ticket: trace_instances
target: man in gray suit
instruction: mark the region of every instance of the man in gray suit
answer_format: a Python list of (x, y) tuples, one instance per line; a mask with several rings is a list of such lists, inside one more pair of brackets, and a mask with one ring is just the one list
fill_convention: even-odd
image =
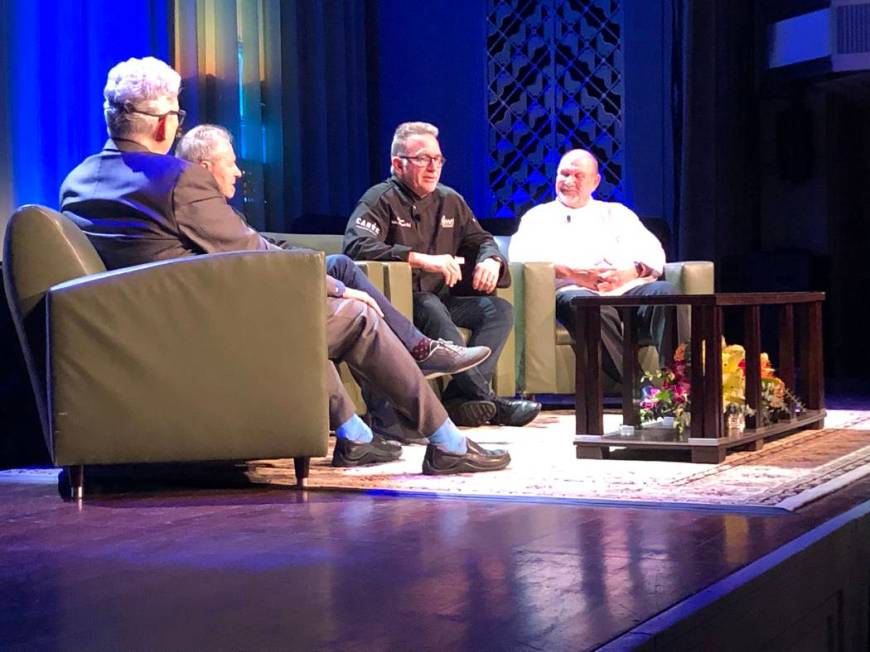
[[(108, 268), (221, 251), (276, 249), (242, 221), (226, 202), (212, 174), (202, 167), (168, 155), (184, 115), (178, 104), (180, 76), (162, 61), (149, 57), (121, 62), (110, 71), (104, 93), (104, 111), (110, 138), (101, 152), (85, 160), (68, 175), (61, 188), (61, 209), (88, 234)], [(330, 359), (346, 361), (360, 382), (388, 398), (407, 422), (429, 440), (422, 472), (436, 474), (497, 470), (506, 467), (511, 458), (505, 450), (487, 451), (461, 434), (433, 394), (415, 362), (375, 309), (363, 300), (347, 297), (344, 283), (327, 276), (327, 336)], [(332, 462), (337, 465), (352, 465), (390, 461), (399, 458), (402, 448), (377, 436), (355, 415), (353, 404), (345, 392), (333, 365), (329, 365), (330, 422), (338, 438)]]
[[(444, 375), (459, 373), (475, 366), (490, 357), (491, 351), (487, 346), (463, 347), (442, 339), (433, 340), (425, 336), (406, 318), (391, 303), (369, 280), (356, 264), (348, 256), (338, 254), (326, 256), (326, 270), (328, 275), (342, 282), (346, 287), (343, 297), (357, 299), (368, 303), (388, 324), (417, 362), (427, 380)], [(175, 153), (178, 158), (200, 165), (211, 173), (222, 195), (229, 201), (236, 195), (236, 181), (243, 176), (238, 166), (230, 132), (219, 125), (204, 124), (196, 127), (186, 133), (177, 143)], [(263, 237), (269, 244), (288, 249), (293, 248), (272, 239)], [(233, 209), (241, 224), (247, 226), (244, 217)]]

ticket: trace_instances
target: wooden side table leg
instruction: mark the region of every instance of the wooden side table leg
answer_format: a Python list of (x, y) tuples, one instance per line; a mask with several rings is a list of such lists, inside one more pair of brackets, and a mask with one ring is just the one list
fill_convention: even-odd
[(744, 344), (746, 353), (745, 366), (745, 397), (747, 405), (756, 412), (753, 416), (746, 416), (746, 424), (748, 428), (756, 429), (762, 425), (761, 414), (761, 372), (760, 357), (761, 351), (760, 322), (760, 306), (756, 305), (744, 306)]
[(823, 349), (822, 330), (822, 304), (818, 302), (801, 305), (802, 326), (801, 349), (801, 372), (804, 382), (806, 405), (808, 409), (819, 410), (824, 409)]
[(703, 360), (704, 343), (706, 339), (706, 327), (702, 308), (698, 306), (691, 306), (691, 335), (690, 339), (691, 351), (691, 384), (690, 433), (693, 438), (704, 437), (705, 413), (704, 407), (705, 391), (705, 382)]
[(795, 379), (795, 361), (794, 312), (794, 308), (792, 304), (785, 304), (780, 307), (779, 316), (779, 345), (778, 376), (792, 392), (796, 390)]
[(598, 435), (604, 435), (603, 419), (603, 395), (601, 377), (601, 329), (600, 306), (594, 306), (586, 309), (586, 339), (588, 367), (585, 372), (587, 376), (586, 387), (586, 406), (588, 433)]
[(703, 311), (706, 335), (705, 342), (704, 373), (705, 380), (704, 387), (704, 436), (717, 438), (721, 437), (723, 416), (722, 398), (722, 354), (721, 349), (722, 319), (721, 308), (704, 306)]
[(575, 347), (576, 366), (575, 371), (575, 404), (576, 434), (586, 434), (603, 435), (603, 402), (601, 378), (601, 370), (600, 307), (592, 305), (585, 305), (574, 302), (576, 320)]
[(622, 413), (623, 417), (623, 424), (636, 426), (640, 423), (638, 410), (635, 404), (635, 388), (639, 379), (639, 374), (636, 319), (637, 309), (633, 307), (624, 307), (619, 309), (621, 319), (623, 323)]
[(575, 314), (575, 344), (574, 348), (575, 354), (575, 434), (590, 434), (587, 412), (587, 388), (589, 365), (586, 343), (588, 337), (586, 325), (586, 313), (587, 309), (574, 303), (573, 307)]
[(576, 459), (594, 459), (599, 460), (604, 459), (608, 459), (610, 455), (609, 451), (609, 447), (585, 444), (575, 444), (576, 453), (575, 454)]
[(691, 453), (691, 459), (692, 463), (718, 464), (724, 461), (726, 454), (725, 448), (701, 446), (692, 448)]

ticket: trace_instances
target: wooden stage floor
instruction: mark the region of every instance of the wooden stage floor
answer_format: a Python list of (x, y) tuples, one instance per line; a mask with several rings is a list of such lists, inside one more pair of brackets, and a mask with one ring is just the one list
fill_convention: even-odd
[(55, 485), (42, 481), (0, 482), (0, 646), (5, 650), (580, 650), (601, 646), (680, 601), (870, 498), (870, 478), (790, 514), (764, 515), (695, 509), (649, 509), (305, 492), (282, 489), (195, 489), (94, 496), (80, 507), (59, 500)]

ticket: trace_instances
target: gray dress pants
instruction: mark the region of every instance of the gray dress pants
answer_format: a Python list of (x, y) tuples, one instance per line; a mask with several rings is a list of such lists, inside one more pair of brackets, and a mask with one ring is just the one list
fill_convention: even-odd
[[(403, 425), (423, 437), (431, 436), (447, 419), (447, 413), (405, 347), (385, 321), (365, 304), (358, 300), (327, 297), (326, 329), (329, 359), (333, 361), (347, 363), (353, 375), (364, 391), (383, 396), (390, 402)], [(354, 404), (346, 392), (334, 364), (329, 362), (327, 376), (329, 403), (330, 427), (334, 429), (349, 419), (355, 412)]]

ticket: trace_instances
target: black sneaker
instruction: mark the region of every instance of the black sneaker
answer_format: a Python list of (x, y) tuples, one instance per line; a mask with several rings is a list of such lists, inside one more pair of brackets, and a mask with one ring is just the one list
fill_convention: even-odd
[(537, 417), (541, 410), (541, 404), (535, 401), (520, 399), (514, 399), (496, 398), (494, 402), (496, 409), (496, 413), (491, 419), (491, 424), (519, 427), (524, 426)]
[(486, 450), (472, 440), (466, 439), (468, 451), (464, 454), (456, 454), (444, 452), (432, 443), (428, 445), (425, 455), (422, 470), (425, 475), (439, 475), (493, 471), (500, 470), (508, 466), (511, 460), (509, 452), (501, 449)]
[(495, 417), (496, 413), (496, 405), (492, 401), (482, 400), (451, 399), (444, 404), (449, 417), (457, 426), (474, 427), (480, 426), (485, 424)]
[(450, 374), (456, 374), (474, 367), (488, 358), (492, 352), (487, 346), (463, 347), (439, 338), (439, 340), (432, 340), (428, 356), (422, 360), (418, 361), (418, 365), (425, 378), (431, 379)]
[(332, 465), (336, 467), (349, 467), (390, 462), (397, 460), (402, 456), (402, 446), (395, 442), (385, 440), (375, 433), (371, 442), (365, 443), (351, 441), (345, 438), (338, 438), (333, 453)]

